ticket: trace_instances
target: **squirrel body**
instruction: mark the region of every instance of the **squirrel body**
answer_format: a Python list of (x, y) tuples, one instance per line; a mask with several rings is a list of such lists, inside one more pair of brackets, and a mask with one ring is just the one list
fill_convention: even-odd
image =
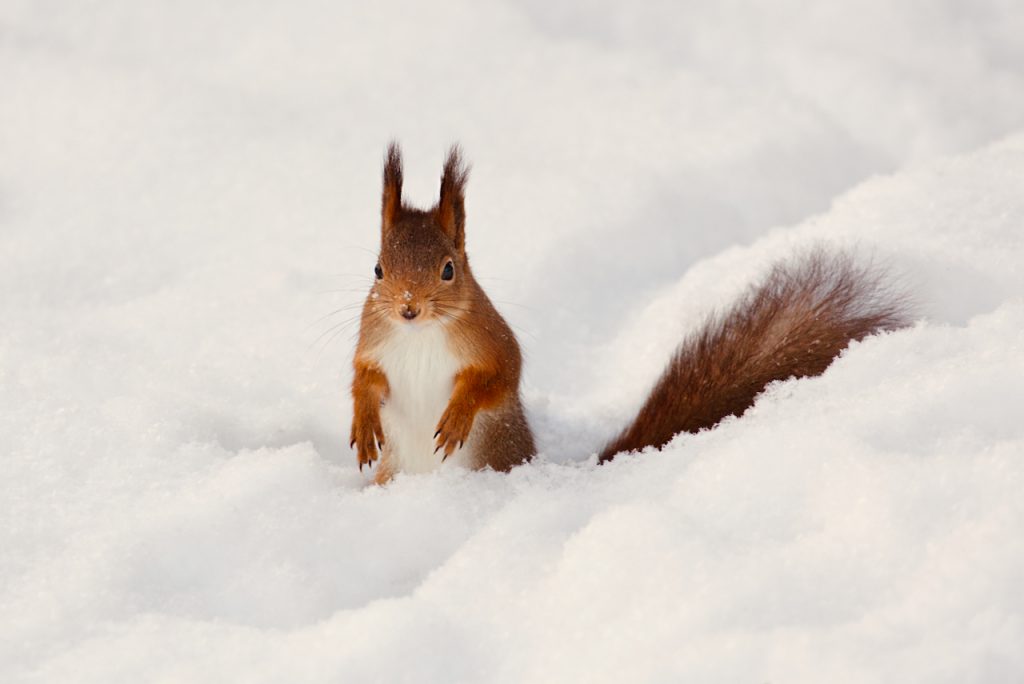
[(356, 447), (360, 468), (380, 460), (375, 481), (385, 483), (398, 472), (424, 472), (438, 468), (446, 459), (474, 469), (489, 467), (504, 471), (531, 458), (536, 448), (519, 396), (522, 355), (514, 334), (474, 278), (465, 250), (464, 186), (468, 175), (457, 148), (453, 147), (444, 168), (438, 205), (426, 212), (402, 204), (402, 163), (397, 145), (391, 145), (386, 156), (382, 202), (381, 250), (375, 270), (376, 280), (363, 307), (355, 356), (352, 389), (354, 413), (350, 444)]
[[(364, 304), (354, 361), (351, 446), (355, 446), (360, 467), (380, 461), (374, 480), (383, 485), (399, 472), (428, 473), (447, 461), (470, 468), (505, 471), (532, 458), (536, 446), (519, 395), (522, 354), (514, 335), (473, 276), (465, 250), (464, 188), (469, 173), (457, 146), (452, 148), (443, 169), (438, 205), (424, 212), (402, 203), (402, 163), (399, 148), (393, 143), (387, 151), (383, 176), (381, 246), (375, 282)], [(904, 298), (887, 290), (881, 273), (855, 263), (848, 255), (817, 250), (775, 265), (767, 277), (724, 313), (711, 316), (697, 332), (682, 342), (634, 420), (598, 454), (602, 463), (622, 452), (664, 446), (675, 434), (710, 428), (727, 416), (743, 414), (769, 382), (820, 374), (849, 343), (876, 332), (904, 327), (909, 323)]]

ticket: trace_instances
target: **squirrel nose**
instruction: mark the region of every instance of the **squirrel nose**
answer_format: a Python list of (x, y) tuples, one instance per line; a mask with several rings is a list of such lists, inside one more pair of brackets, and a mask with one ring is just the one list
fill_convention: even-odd
[(403, 317), (408, 320), (412, 320), (418, 316), (419, 310), (408, 305), (403, 305), (400, 312)]

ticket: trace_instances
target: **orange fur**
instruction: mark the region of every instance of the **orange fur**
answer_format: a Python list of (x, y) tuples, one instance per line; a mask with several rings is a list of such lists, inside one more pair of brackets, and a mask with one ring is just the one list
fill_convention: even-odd
[[(522, 355), (515, 336), (475, 279), (466, 256), (464, 192), (468, 171), (455, 145), (445, 161), (438, 204), (426, 212), (402, 204), (402, 162), (398, 145), (390, 144), (384, 165), (378, 278), (364, 304), (354, 361), (352, 441), (360, 467), (381, 461), (374, 481), (382, 485), (403, 469), (430, 470), (454, 455), (471, 467), (506, 470), (533, 457), (535, 444), (519, 396)], [(903, 299), (884, 290), (880, 273), (854, 265), (847, 256), (814, 252), (791, 264), (778, 264), (765, 281), (721, 316), (711, 317), (699, 332), (681, 344), (633, 422), (600, 453), (601, 463), (621, 452), (665, 445), (676, 433), (710, 428), (729, 415), (741, 415), (770, 381), (821, 374), (850, 341), (908, 324)]]
[(380, 405), (387, 395), (388, 386), (386, 377), (376, 365), (368, 362), (364, 358), (356, 361), (352, 390), (354, 414), (349, 447), (356, 446), (360, 471), (364, 464), (372, 464), (378, 457), (377, 444), (384, 444), (385, 440), (380, 418)]
[(698, 332), (680, 345), (633, 422), (602, 450), (598, 460), (603, 463), (622, 451), (634, 451), (650, 446), (661, 447), (680, 432), (694, 432), (710, 428), (728, 416), (742, 415), (768, 383), (789, 378), (820, 375), (849, 343), (876, 332), (904, 327), (909, 323), (906, 298), (883, 287), (883, 273), (853, 263), (849, 256), (814, 251), (795, 261), (777, 264), (765, 280), (721, 316), (712, 316)]
[(397, 144), (393, 143), (388, 147), (383, 174), (382, 207), (382, 225), (389, 228), (397, 219), (402, 207), (402, 195), (403, 175), (401, 154)]
[(475, 417), (480, 410), (491, 408), (509, 391), (507, 380), (495, 369), (486, 369), (475, 366), (468, 366), (460, 371), (455, 377), (455, 385), (448, 407), (439, 422), (436, 436), (438, 449), (443, 449), (446, 458), (468, 438)]
[[(379, 277), (364, 305), (354, 363), (352, 393), (354, 405), (353, 438), (360, 465), (377, 461), (376, 439), (382, 446), (382, 467), (377, 481), (390, 479), (400, 464), (381, 423), (380, 406), (388, 401), (390, 384), (377, 359), (394, 335), (416, 330), (416, 325), (441, 325), (449, 354), (455, 359), (457, 370), (452, 374), (450, 396), (433, 429), (437, 465), (463, 447), (473, 437), (474, 449), (472, 467), (505, 470), (532, 457), (535, 443), (522, 410), (519, 391), (522, 356), (514, 334), (476, 281), (464, 249), (464, 189), (468, 174), (457, 147), (452, 148), (444, 166), (439, 203), (427, 212), (404, 206), (401, 201), (402, 160), (397, 145), (390, 145), (385, 163)], [(443, 275), (450, 262), (453, 278), (445, 281)]]
[(464, 201), (464, 187), (468, 178), (469, 168), (463, 163), (460, 148), (456, 145), (452, 145), (443, 169), (440, 192), (439, 201), (435, 211), (437, 222), (444, 231), (451, 237), (459, 249), (464, 249), (464, 224), (465, 220)]

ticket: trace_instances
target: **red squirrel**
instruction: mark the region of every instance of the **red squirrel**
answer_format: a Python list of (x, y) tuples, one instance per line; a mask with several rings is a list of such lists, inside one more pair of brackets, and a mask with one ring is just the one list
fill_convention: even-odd
[[(362, 310), (351, 391), (354, 405), (350, 447), (355, 447), (360, 468), (380, 460), (374, 481), (383, 485), (399, 472), (429, 472), (448, 459), (470, 468), (505, 471), (532, 458), (536, 449), (519, 393), (522, 355), (514, 334), (473, 276), (466, 254), (464, 192), (469, 172), (456, 145), (451, 148), (443, 169), (438, 203), (426, 212), (402, 202), (403, 169), (400, 149), (393, 142), (386, 152), (383, 176), (380, 252), (373, 285)], [(909, 324), (904, 299), (886, 291), (877, 272), (855, 265), (847, 255), (817, 251), (775, 266), (766, 279), (724, 313), (710, 317), (699, 331), (682, 342), (633, 422), (598, 454), (602, 464), (622, 452), (663, 446), (678, 433), (711, 428), (726, 417), (742, 414), (770, 381), (821, 374), (850, 341)]]

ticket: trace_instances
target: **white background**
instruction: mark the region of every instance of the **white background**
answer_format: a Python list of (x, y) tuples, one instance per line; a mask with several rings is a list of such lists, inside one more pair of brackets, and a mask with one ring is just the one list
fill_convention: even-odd
[[(444, 681), (1002, 682), (1024, 680), (1024, 15), (1018, 2), (671, 2), (558, 5), (535, 0), (432, 3), (5, 1), (0, 9), (0, 679), (7, 681)], [(468, 247), (481, 282), (516, 329), (527, 358), (523, 391), (542, 455), (509, 475), (444, 470), (374, 488), (348, 446), (350, 358), (359, 308), (375, 263), (382, 153), (392, 136), (405, 143), (407, 198), (424, 206), (434, 201), (444, 149), (458, 139), (475, 166), (468, 190)], [(598, 469), (592, 453), (630, 417), (680, 337), (788, 254), (813, 243), (849, 248), (889, 266), (920, 303), (916, 327), (856, 344), (822, 377), (776, 384), (744, 418)]]

